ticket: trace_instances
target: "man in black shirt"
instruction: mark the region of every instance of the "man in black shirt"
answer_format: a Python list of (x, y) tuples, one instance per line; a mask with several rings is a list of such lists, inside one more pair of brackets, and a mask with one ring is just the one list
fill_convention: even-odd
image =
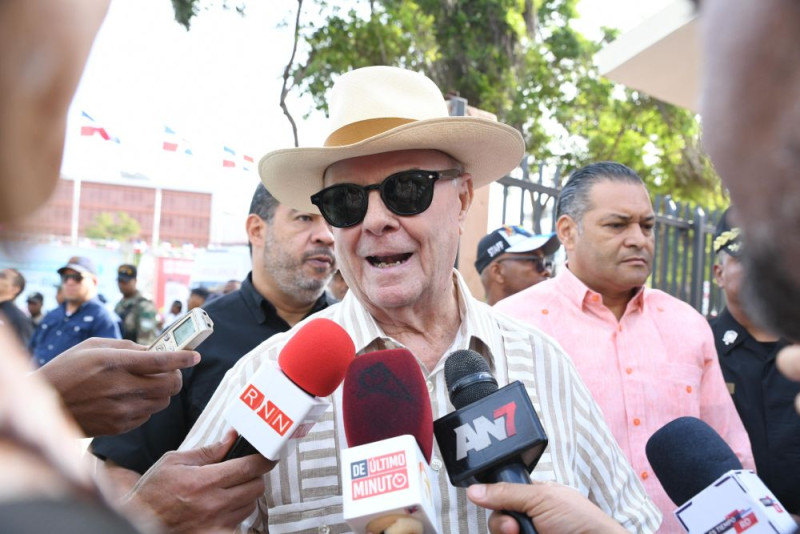
[(198, 365), (184, 372), (183, 388), (166, 409), (153, 415), (147, 423), (128, 433), (118, 436), (96, 438), (92, 443), (92, 452), (105, 462), (106, 471), (117, 480), (130, 485), (166, 452), (177, 449), (209, 400), (225, 373), (245, 354), (274, 334), (285, 331), (307, 316), (326, 307), (331, 301), (324, 291), (334, 270), (333, 237), (321, 216), (297, 211), (279, 204), (260, 183), (252, 199), (246, 227), (251, 248), (252, 270), (239, 289), (209, 302), (204, 308), (214, 322), (214, 333), (195, 349), (203, 356)]
[(718, 226), (713, 246), (718, 259), (714, 267), (715, 279), (726, 295), (726, 307), (718, 317), (711, 321), (712, 329), (723, 375), (736, 407), (749, 435), (758, 474), (788, 511), (796, 515), (800, 514), (800, 494), (797, 490), (797, 479), (800, 474), (800, 416), (794, 410), (794, 398), (800, 391), (800, 384), (790, 381), (779, 372), (775, 365), (777, 353), (787, 345), (787, 341), (753, 323), (741, 302), (740, 291), (744, 273), (740, 260), (742, 249), (738, 228), (729, 226), (727, 211)]

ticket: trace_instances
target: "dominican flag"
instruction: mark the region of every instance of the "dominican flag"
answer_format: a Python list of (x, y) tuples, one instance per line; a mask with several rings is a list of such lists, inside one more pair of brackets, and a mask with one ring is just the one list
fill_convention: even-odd
[(173, 152), (181, 152), (188, 155), (192, 155), (192, 151), (186, 139), (184, 138), (179, 138), (174, 130), (165, 125), (164, 130), (165, 138), (162, 145), (163, 150)]
[(236, 163), (234, 159), (236, 155), (236, 151), (231, 148), (226, 146), (223, 146), (224, 153), (222, 165), (227, 168), (236, 168)]
[(251, 156), (243, 153), (242, 158), (242, 169), (246, 171), (250, 171), (254, 164), (254, 158)]
[(112, 141), (116, 143), (120, 142), (117, 137), (112, 137), (108, 132), (106, 128), (100, 127), (90, 115), (82, 110), (81, 115), (82, 124), (81, 127), (81, 136), (94, 136), (96, 135), (107, 141)]

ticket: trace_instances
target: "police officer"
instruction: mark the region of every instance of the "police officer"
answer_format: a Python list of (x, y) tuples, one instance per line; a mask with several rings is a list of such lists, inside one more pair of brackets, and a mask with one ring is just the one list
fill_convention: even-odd
[(143, 345), (149, 345), (157, 338), (156, 310), (154, 304), (140, 293), (137, 289), (137, 270), (134, 265), (124, 264), (119, 266), (117, 280), (119, 289), (124, 297), (115, 305), (115, 312), (120, 316), (122, 337)]
[(750, 438), (758, 475), (790, 513), (800, 514), (800, 494), (797, 490), (797, 477), (800, 471), (800, 416), (794, 410), (794, 398), (800, 391), (800, 384), (791, 381), (782, 375), (776, 367), (776, 355), (788, 342), (754, 322), (741, 298), (746, 280), (741, 260), (742, 248), (739, 229), (729, 223), (730, 213), (726, 211), (719, 223), (713, 245), (716, 256), (714, 268), (715, 280), (725, 294), (726, 307), (711, 323), (722, 372), (729, 391)]

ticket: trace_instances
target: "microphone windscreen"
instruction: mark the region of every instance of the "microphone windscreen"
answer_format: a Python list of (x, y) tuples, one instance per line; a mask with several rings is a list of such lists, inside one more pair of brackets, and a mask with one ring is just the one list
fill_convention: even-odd
[(728, 444), (705, 421), (692, 417), (680, 417), (668, 423), (653, 434), (646, 444), (646, 456), (658, 479), (667, 494), (677, 506), (681, 506), (714, 482), (727, 471), (742, 469), (742, 465)]
[(282, 372), (297, 386), (307, 393), (317, 397), (326, 397), (335, 391), (344, 378), (347, 369), (355, 356), (355, 347), (353, 341), (344, 329), (336, 323), (328, 319), (318, 318), (310, 321), (298, 330), (281, 351), (278, 357), (278, 365)]
[(433, 429), (432, 412), (428, 390), (418, 362), (407, 349), (392, 349), (373, 352), (359, 356), (348, 367), (343, 386), (343, 411), (344, 427), (348, 446), (353, 447), (403, 435), (413, 435), (426, 459), (430, 463), (433, 444)]
[(458, 350), (450, 354), (446, 359), (444, 368), (445, 378), (451, 402), (456, 409), (461, 409), (477, 401), (498, 390), (498, 384), (491, 374), (489, 366), (483, 356), (472, 350)]

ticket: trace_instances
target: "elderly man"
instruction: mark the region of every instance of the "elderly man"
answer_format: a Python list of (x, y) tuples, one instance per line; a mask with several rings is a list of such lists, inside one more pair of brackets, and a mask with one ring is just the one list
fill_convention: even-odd
[(121, 334), (116, 321), (108, 310), (97, 299), (97, 275), (94, 263), (91, 259), (81, 256), (74, 256), (57, 272), (61, 277), (61, 285), (65, 301), (46, 316), (30, 341), (30, 348), (36, 364), (42, 366), (64, 351), (91, 337), (121, 339)]
[(475, 267), (481, 277), (487, 303), (491, 306), (505, 298), (549, 278), (552, 274), (550, 262), (546, 258), (556, 252), (560, 245), (555, 233), (540, 235), (534, 235), (519, 226), (503, 226), (483, 237), (478, 243)]
[(661, 532), (683, 532), (672, 513), (674, 505), (653, 474), (645, 454), (645, 445), (650, 436), (665, 424), (680, 416), (696, 416), (710, 424), (732, 447), (746, 467), (754, 467), (749, 440), (724, 385), (710, 329), (705, 319), (687, 304), (660, 291), (645, 287), (653, 258), (655, 217), (648, 192), (638, 174), (618, 162), (593, 163), (573, 173), (556, 202), (557, 234), (567, 253), (567, 267), (556, 278), (529, 288), (498, 303), (495, 308), (539, 328), (555, 338), (566, 349), (601, 408), (616, 439), (665, 517)]
[[(333, 229), (339, 267), (350, 289), (341, 302), (313, 316), (334, 319), (350, 333), (359, 354), (390, 347), (406, 346), (416, 357), (429, 386), (434, 418), (453, 410), (447, 399), (443, 368), (448, 354), (457, 349), (477, 349), (487, 360), (501, 385), (518, 379), (527, 387), (551, 442), (532, 475), (534, 479), (553, 480), (572, 487), (601, 506), (608, 514), (634, 532), (652, 532), (659, 526), (659, 516), (607, 428), (595, 403), (562, 350), (535, 329), (521, 326), (474, 299), (453, 265), (474, 187), (485, 185), (510, 171), (520, 161), (524, 147), (520, 134), (508, 126), (480, 118), (448, 117), (446, 104), (438, 88), (423, 75), (394, 67), (368, 67), (352, 71), (338, 78), (329, 101), (333, 130), (324, 147), (278, 150), (263, 157), (259, 171), (268, 189), (284, 203), (304, 212), (318, 209)], [(290, 442), (291, 462), (280, 463), (270, 474), (258, 512), (239, 529), (297, 531), (324, 526), (332, 531), (344, 530), (337, 449), (343, 446), (341, 388), (332, 395), (332, 406), (304, 439)], [(213, 442), (225, 433), (229, 425), (217, 415), (222, 407), (234, 399), (258, 366), (274, 359), (297, 329), (275, 336), (249, 353), (228, 373), (181, 448)], [(432, 464), (438, 473), (434, 491), (443, 533), (487, 531), (487, 512), (468, 502), (464, 491), (451, 486), (436, 452)]]

